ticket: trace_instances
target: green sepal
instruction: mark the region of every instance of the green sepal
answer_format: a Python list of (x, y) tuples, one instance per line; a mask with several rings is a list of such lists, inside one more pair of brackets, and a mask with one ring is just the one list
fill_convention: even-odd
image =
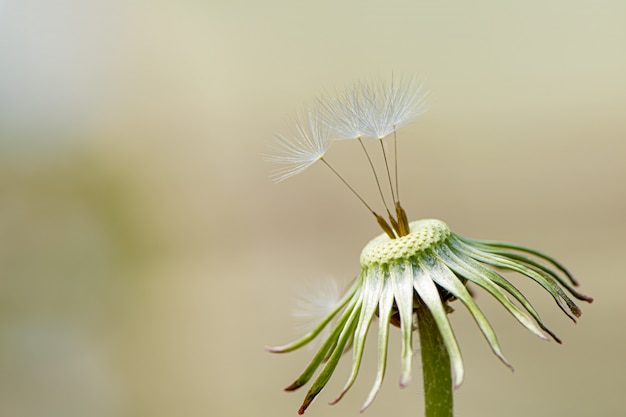
[(360, 312), (361, 305), (359, 302), (350, 312), (347, 322), (340, 335), (336, 346), (332, 354), (305, 397), (305, 398), (297, 414), (303, 414), (310, 404), (326, 385), (335, 369), (347, 343), (356, 328), (357, 322), (357, 318)]
[(414, 278), (413, 283), (415, 290), (420, 298), (430, 311), (437, 325), (450, 358), (453, 375), (453, 382), (455, 389), (461, 385), (464, 378), (464, 371), (461, 353), (459, 347), (442, 302), (437, 288), (431, 277), (425, 271), (421, 269), (420, 265), (414, 260), (412, 264)]
[(321, 332), (352, 298), (358, 289), (358, 282), (355, 282), (348, 291), (336, 305), (331, 312), (326, 315), (312, 330), (300, 338), (283, 346), (273, 347), (265, 347), (266, 350), (272, 353), (286, 353), (297, 349), (307, 344), (320, 334)]
[(553, 265), (567, 276), (571, 283), (576, 286), (579, 285), (577, 281), (569, 271), (560, 263), (555, 259), (541, 252), (531, 248), (511, 242), (507, 242), (488, 240), (484, 240), (464, 238), (459, 236), (464, 241), (471, 244), (471, 243), (482, 244), (491, 247), (507, 248), (516, 250), (534, 255), (547, 261)]
[(393, 289), (390, 280), (384, 280), (381, 294), (378, 306), (379, 316), (378, 347), (378, 358), (377, 371), (374, 384), (360, 410), (362, 412), (370, 406), (380, 389), (384, 378), (386, 367), (388, 347), (389, 328), (390, 320), (390, 315), (393, 303)]
[(483, 251), (459, 240), (452, 236), (450, 240), (458, 242), (457, 244), (465, 248), (465, 252), (478, 261), (497, 267), (514, 271), (531, 278), (549, 292), (563, 312), (575, 322), (577, 317), (581, 315), (580, 309), (563, 291), (555, 282), (553, 278), (547, 274), (539, 273), (527, 267), (520, 263), (492, 253)]
[[(345, 330), (347, 323), (352, 316), (354, 310), (358, 308), (359, 298), (357, 294), (348, 305), (345, 311), (334, 326), (329, 335), (305, 370), (303, 372), (292, 384), (285, 388), (285, 391), (292, 391), (297, 389), (308, 382), (322, 362), (326, 361), (328, 358), (329, 352), (334, 352), (338, 349), (338, 344), (337, 340), (340, 334), (342, 335)], [(347, 337), (344, 343), (344, 347), (347, 341)]]
[[(451, 249), (446, 247), (439, 250), (438, 254), (443, 260), (456, 274), (461, 275), (487, 291), (495, 298), (526, 328), (542, 339), (547, 339), (541, 330), (546, 331), (556, 342), (561, 343), (560, 339), (544, 325), (538, 313), (522, 293), (496, 272), (489, 269), (478, 262), (466, 256), (462, 257), (455, 253), (455, 249)], [(522, 305), (535, 321), (534, 323), (531, 318), (510, 301), (503, 290), (507, 291), (510, 294)]]
[(467, 308), (483, 333), (495, 355), (508, 367), (512, 370), (514, 370), (504, 356), (502, 352), (494, 330), (483, 313), (475, 302), (467, 289), (460, 280), (446, 265), (431, 254), (424, 254), (421, 265), (425, 272), (432, 277), (433, 281), (459, 299)]
[(341, 392), (330, 404), (335, 404), (340, 400), (353, 384), (357, 376), (361, 362), (366, 338), (372, 319), (377, 309), (384, 279), (372, 279), (370, 275), (370, 278), (364, 280), (363, 283), (361, 312), (358, 321), (356, 329), (353, 336), (353, 360), (351, 373), (344, 387)]

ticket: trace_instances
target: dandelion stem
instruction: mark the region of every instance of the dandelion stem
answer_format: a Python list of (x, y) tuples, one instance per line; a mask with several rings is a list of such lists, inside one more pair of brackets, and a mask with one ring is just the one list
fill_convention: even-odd
[(421, 349), (425, 402), (425, 417), (453, 417), (453, 389), (450, 362), (450, 358), (436, 323), (430, 311), (420, 299), (416, 297), (418, 302), (416, 308)]

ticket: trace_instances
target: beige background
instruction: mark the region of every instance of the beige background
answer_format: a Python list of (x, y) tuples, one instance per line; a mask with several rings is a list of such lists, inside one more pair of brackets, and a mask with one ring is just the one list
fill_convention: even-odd
[[(298, 287), (329, 276), (345, 283), (358, 273), (358, 252), (379, 231), (369, 215), (321, 165), (276, 186), (267, 179), (272, 168), (261, 157), (275, 132), (286, 130), (288, 117), (323, 91), (334, 91), (355, 80), (410, 73), (426, 79), (431, 96), (429, 113), (400, 133), (402, 198), (411, 218), (439, 217), (465, 236), (513, 240), (544, 250), (566, 263), (582, 282), (581, 290), (597, 298), (576, 326), (560, 313), (548, 296), (531, 284), (519, 283), (565, 344), (544, 343), (530, 335), (482, 293), (477, 299), (497, 330), (506, 355), (517, 369), (513, 375), (497, 361), (462, 307), (452, 316), (467, 367), (467, 380), (456, 395), (457, 416), (624, 416), (624, 360), (626, 189), (626, 7), (623, 1), (442, 2), (430, 1), (242, 1), (0, 0), (0, 415), (10, 417), (71, 416), (294, 416), (304, 393), (282, 393), (307, 363), (311, 350), (279, 356), (263, 352), (263, 345), (284, 343), (298, 334), (291, 312)], [(423, 415), (419, 374), (408, 389), (397, 389), (399, 347), (397, 331), (392, 333), (389, 375), (368, 416)], [(348, 375), (342, 366), (307, 416), (355, 416), (374, 378), (374, 345), (368, 345), (364, 367), (352, 391), (335, 407), (326, 406)], [(371, 201), (376, 201), (372, 180), (354, 143), (340, 143), (327, 155)]]

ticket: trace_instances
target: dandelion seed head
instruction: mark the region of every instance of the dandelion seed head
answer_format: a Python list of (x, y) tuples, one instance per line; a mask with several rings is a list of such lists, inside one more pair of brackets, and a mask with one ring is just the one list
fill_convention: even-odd
[(426, 219), (410, 223), (412, 233), (396, 239), (391, 239), (386, 235), (382, 235), (369, 242), (362, 251), (360, 260), (361, 266), (365, 268), (383, 264), (387, 264), (396, 260), (401, 260), (409, 258), (443, 241), (449, 237), (451, 232), (447, 224), (439, 220), (433, 219)]

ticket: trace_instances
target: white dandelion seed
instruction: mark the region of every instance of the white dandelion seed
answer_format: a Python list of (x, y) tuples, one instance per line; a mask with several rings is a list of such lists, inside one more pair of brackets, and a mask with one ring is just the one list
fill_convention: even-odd
[(355, 139), (369, 136), (371, 111), (372, 112), (371, 104), (368, 99), (363, 93), (367, 90), (367, 86), (362, 83), (357, 83), (352, 86), (336, 97), (324, 96), (318, 100), (319, 105), (322, 111), (321, 114), (323, 122), (335, 133), (337, 139)]
[[(296, 288), (296, 299), (294, 308), (292, 314), (298, 324), (298, 328), (304, 333), (311, 331), (317, 326), (319, 322), (330, 314), (334, 310), (342, 295), (342, 290), (336, 280), (329, 277), (324, 279), (313, 281), (308, 281)], [(328, 326), (320, 335), (322, 339), (328, 337), (330, 330)]]
[(337, 134), (339, 139), (370, 138), (382, 139), (392, 133), (399, 128), (413, 121), (426, 110), (426, 99), (428, 94), (423, 91), (423, 85), (416, 82), (414, 78), (402, 79), (392, 79), (388, 83), (381, 80), (370, 84), (360, 82), (353, 85), (336, 98), (324, 97), (319, 101), (322, 112), (323, 121)]
[(363, 94), (366, 98), (370, 114), (369, 123), (368, 136), (380, 139), (385, 137), (392, 133), (399, 128), (413, 121), (421, 114), (426, 111), (426, 100), (428, 93), (423, 91), (423, 84), (417, 84), (414, 78), (396, 80), (393, 77), (389, 83), (379, 81), (372, 86), (365, 90)]
[(280, 182), (305, 170), (323, 157), (331, 143), (330, 130), (327, 125), (322, 122), (318, 109), (308, 109), (305, 115), (295, 116), (293, 120), (293, 133), (288, 137), (281, 135), (276, 135), (276, 143), (270, 147), (272, 153), (266, 157), (267, 161), (279, 164), (283, 166), (274, 170), (271, 178), (276, 182)]

